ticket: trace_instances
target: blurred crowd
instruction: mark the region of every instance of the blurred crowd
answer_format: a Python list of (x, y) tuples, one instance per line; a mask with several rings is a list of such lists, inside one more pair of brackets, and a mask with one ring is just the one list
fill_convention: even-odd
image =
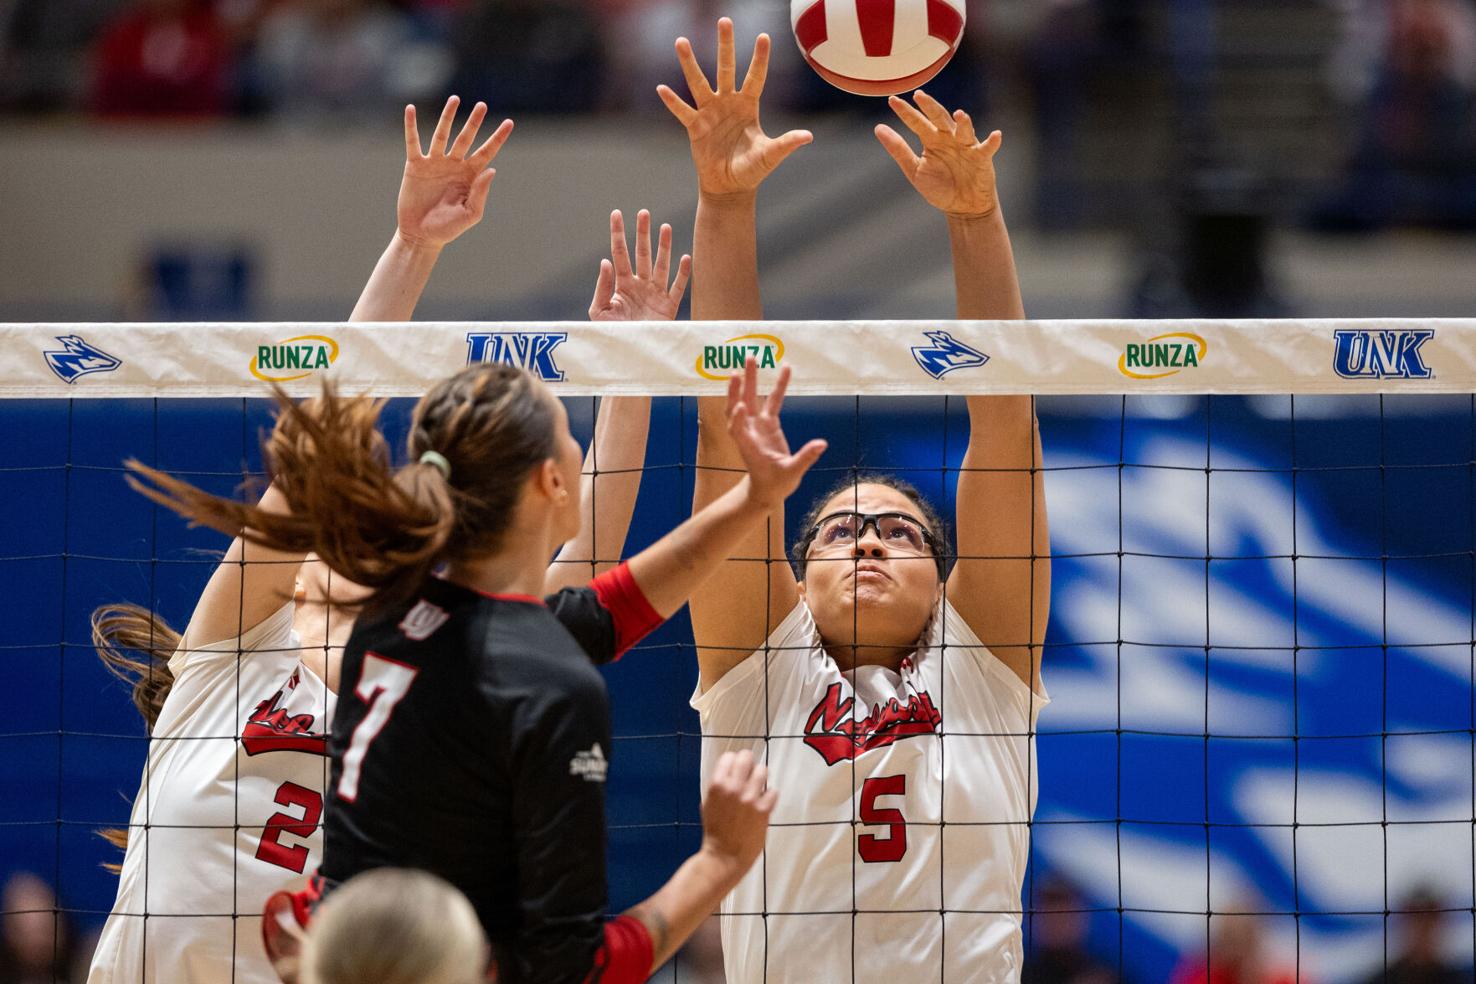
[[(0, 0), (0, 112), (83, 112), (101, 118), (161, 119), (278, 116), (379, 117), (408, 101), (438, 102), (451, 91), (487, 101), (499, 113), (584, 113), (635, 108), (659, 111), (653, 87), (677, 76), (671, 42), (682, 33), (710, 44), (717, 16), (731, 14), (750, 32), (788, 33), (788, 4), (755, 0), (717, 3), (712, 0)], [(824, 98), (824, 87), (792, 72), (778, 80), (779, 91), (794, 83)], [(779, 92), (777, 102), (803, 105), (805, 92)]]
[(1349, 6), (1343, 39), (1328, 64), (1334, 94), (1352, 109), (1356, 123), (1342, 181), (1314, 210), (1313, 225), (1333, 231), (1360, 231), (1400, 223), (1463, 230), (1476, 229), (1476, 116), (1472, 112), (1476, 91), (1476, 5), (1469, 0), (1341, 0)]
[[(495, 114), (661, 112), (654, 84), (677, 79), (671, 41), (683, 33), (709, 52), (717, 16), (732, 15), (746, 37), (765, 29), (778, 39), (790, 34), (787, 0), (0, 0), (0, 114), (84, 114), (108, 120), (214, 118), (384, 119), (409, 100), (434, 104), (451, 92), (489, 102)], [(1245, 40), (1227, 37), (1219, 15), (1240, 4), (1323, 11), (1336, 26), (1254, 44), (1315, 50), (1315, 62), (1304, 74), (1324, 76), (1325, 114), (1342, 147), (1299, 217), (1317, 229), (1353, 232), (1401, 224), (1476, 229), (1476, 0), (1199, 0), (968, 0), (968, 27), (954, 66), (929, 87), (944, 102), (986, 113), (989, 86), (1003, 84), (1015, 107), (1033, 119), (1038, 148), (1037, 216), (1048, 226), (1074, 227), (1084, 195), (1072, 184), (1079, 172), (1097, 167), (1080, 150), (1091, 127), (1121, 135), (1121, 120), (1153, 118), (1153, 107), (1135, 104), (1152, 91), (1165, 101), (1177, 155), (1213, 159), (1235, 122), (1214, 119), (1216, 73)], [(791, 45), (780, 44), (765, 105), (789, 112), (864, 108), (867, 102), (832, 89), (806, 69)], [(1104, 164), (1141, 158), (1140, 147), (1122, 145)], [(1284, 94), (1267, 91), (1266, 106)]]
[[(1021, 984), (1129, 984), (1117, 969), (1125, 945), (1119, 938), (1106, 948), (1094, 948), (1090, 931), (1094, 907), (1068, 882), (1053, 878), (1038, 890), (1039, 907), (1031, 919), (1032, 939)], [(1260, 906), (1244, 901), (1210, 917), (1205, 932), (1205, 947), (1184, 953), (1166, 984), (1313, 984), (1318, 981), (1316, 955), (1309, 955), (1306, 965), (1276, 956), (1268, 940), (1268, 919), (1254, 911)], [(1447, 912), (1447, 902), (1423, 887), (1403, 898), (1388, 924), (1388, 957), (1355, 979), (1361, 984), (1454, 984), (1473, 980), (1472, 966), (1447, 959), (1445, 931), (1460, 916)], [(1101, 916), (1116, 925), (1116, 913), (1102, 912)]]
[[(1273, 955), (1266, 918), (1255, 913), (1256, 906), (1246, 903), (1210, 917), (1205, 946), (1185, 952), (1167, 981), (1134, 981), (1119, 974), (1123, 951), (1116, 936), (1116, 914), (1093, 904), (1068, 882), (1053, 875), (1035, 889), (1036, 907), (1029, 919), (1029, 940), (1021, 984), (1316, 984), (1316, 955), (1309, 955), (1305, 966)], [(92, 940), (80, 938), (50, 884), (38, 875), (22, 872), (11, 875), (0, 888), (0, 984), (79, 984), (86, 979)], [(1471, 912), (1422, 887), (1398, 901), (1387, 925), (1387, 962), (1381, 960), (1355, 979), (1360, 984), (1469, 984), (1474, 972), (1469, 962), (1455, 962), (1447, 956), (1450, 932), (1463, 932), (1469, 942)], [(716, 920), (710, 920), (680, 954), (680, 979), (695, 984), (721, 984), (723, 978)], [(373, 900), (384, 892), (367, 893), (368, 908), (356, 920), (393, 917), (404, 906), (379, 907)], [(1109, 945), (1094, 945), (1093, 920), (1112, 923)], [(414, 929), (421, 934), (444, 934), (447, 920), (438, 918)], [(351, 933), (354, 953), (364, 949), (363, 932)], [(444, 942), (428, 951), (437, 955), (447, 950)], [(441, 914), (444, 905), (424, 909)]]

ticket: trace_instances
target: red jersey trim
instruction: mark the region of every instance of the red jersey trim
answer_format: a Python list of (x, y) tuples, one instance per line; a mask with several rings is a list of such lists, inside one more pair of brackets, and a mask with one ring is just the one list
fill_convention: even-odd
[(611, 613), (615, 625), (616, 635), (615, 660), (666, 620), (651, 605), (631, 573), (627, 563), (622, 563), (613, 569), (595, 578), (589, 583), (601, 605)]
[(623, 915), (604, 924), (604, 942), (596, 954), (593, 966), (584, 984), (643, 984), (651, 973), (654, 954), (652, 941), (646, 926), (631, 916)]

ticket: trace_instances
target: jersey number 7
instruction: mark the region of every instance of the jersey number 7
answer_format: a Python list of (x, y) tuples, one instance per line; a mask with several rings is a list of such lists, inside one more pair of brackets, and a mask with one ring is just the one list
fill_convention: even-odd
[(397, 703), (405, 696), (418, 673), (418, 669), (372, 653), (366, 653), (360, 676), (354, 692), (367, 708), (365, 715), (354, 730), (343, 763), (337, 796), (350, 803), (356, 801), (363, 762), (369, 747), (388, 722)]

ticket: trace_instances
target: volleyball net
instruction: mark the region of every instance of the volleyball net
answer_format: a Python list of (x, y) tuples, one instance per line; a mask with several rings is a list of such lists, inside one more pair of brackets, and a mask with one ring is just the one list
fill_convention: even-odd
[[(0, 870), (31, 868), (57, 883), (64, 917), (85, 930), (106, 917), (117, 881), (99, 866), (117, 856), (93, 831), (126, 824), (147, 741), (127, 697), (103, 672), (89, 642), (87, 616), (101, 602), (135, 601), (182, 625), (223, 543), (127, 491), (120, 462), (131, 456), (224, 494), (261, 475), (260, 434), (271, 421), (268, 381), (304, 397), (332, 377), (343, 391), (393, 397), (384, 422), (393, 446), (402, 447), (412, 397), (464, 365), (496, 361), (526, 368), (565, 398), (576, 436), (588, 443), (600, 395), (657, 395), (629, 555), (688, 515), (696, 469), (697, 397), (718, 394), (745, 357), (794, 370), (784, 427), (794, 442), (825, 436), (831, 447), (787, 507), (791, 540), (810, 501), (845, 475), (880, 470), (907, 479), (952, 517), (972, 395), (1035, 395), (1051, 531), (1051, 620), (1042, 663), (1052, 702), (1037, 724), (1039, 804), (1030, 823), (1030, 867), (1021, 899), (1027, 958), (1071, 938), (1125, 980), (1161, 981), (1213, 950), (1230, 921), (1253, 922), (1269, 963), (1307, 981), (1359, 981), (1398, 962), (1417, 917), (1432, 925), (1449, 960), (1470, 966), (1476, 919), (1476, 320), (1140, 322), (812, 322), (621, 324), (314, 324), (0, 325), (7, 372), (0, 382), (1, 573), (10, 598), (0, 617), (0, 653), (10, 685), (0, 703)], [(616, 911), (654, 890), (698, 840), (699, 727), (688, 703), (696, 673), (690, 625), (681, 615), (607, 673), (616, 737), (609, 787), (611, 905)], [(716, 980), (691, 951), (667, 974), (686, 981)]]

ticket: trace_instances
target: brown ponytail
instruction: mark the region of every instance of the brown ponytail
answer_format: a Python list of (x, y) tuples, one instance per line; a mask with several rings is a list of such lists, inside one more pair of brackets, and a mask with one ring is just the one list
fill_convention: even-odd
[[(446, 561), (498, 550), (528, 471), (556, 453), (553, 396), (527, 372), (505, 365), (480, 365), (466, 369), (433, 387), (415, 406), (408, 443), (409, 464), (394, 470), (387, 443), (377, 426), (385, 401), (343, 397), (325, 380), (322, 397), (295, 405), (278, 389), (279, 413), (265, 449), (268, 467), (291, 512), (283, 514), (211, 495), (185, 482), (130, 459), (131, 487), (194, 522), (278, 551), (319, 554), (333, 571), (372, 591), (362, 607), (374, 614), (408, 598), (434, 569)], [(450, 476), (419, 458), (428, 450), (443, 456), (450, 465)]]
[(121, 603), (99, 607), (93, 612), (91, 620), (92, 641), (107, 671), (132, 686), (132, 699), (151, 734), (174, 679), (167, 662), (179, 645), (181, 636), (156, 614), (138, 605)]
[[(179, 645), (181, 636), (152, 611), (137, 605), (121, 603), (99, 607), (93, 612), (91, 620), (92, 640), (101, 661), (110, 673), (132, 686), (132, 699), (151, 735), (173, 683), (168, 661)], [(128, 839), (127, 829), (106, 829), (98, 832), (101, 837), (120, 849), (126, 850)], [(106, 868), (115, 872), (120, 870), (119, 865), (107, 864)]]

